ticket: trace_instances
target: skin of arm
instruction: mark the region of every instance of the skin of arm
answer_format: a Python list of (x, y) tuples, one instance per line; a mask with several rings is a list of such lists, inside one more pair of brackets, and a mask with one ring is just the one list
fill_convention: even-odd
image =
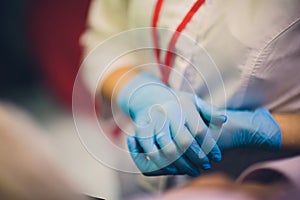
[[(300, 149), (300, 114), (296, 114), (272, 113), (272, 115), (276, 122), (279, 126), (281, 130), (282, 136), (282, 149)], [(136, 70), (132, 67), (128, 66), (129, 67), (123, 67), (116, 70), (111, 73), (104, 81), (100, 91), (104, 97), (113, 101), (116, 101), (116, 98), (126, 83), (131, 80), (141, 72)]]
[(140, 73), (140, 72), (134, 69), (133, 67), (127, 66), (128, 67), (124, 67), (117, 69), (108, 75), (105, 80), (104, 80), (102, 85), (100, 88), (100, 92), (103, 96), (105, 98), (109, 100), (116, 101), (117, 96), (126, 84), (127, 83)]
[(281, 130), (282, 136), (282, 148), (285, 149), (300, 149), (300, 115), (298, 114), (278, 114), (272, 113), (272, 115), (275, 120), (279, 126)]

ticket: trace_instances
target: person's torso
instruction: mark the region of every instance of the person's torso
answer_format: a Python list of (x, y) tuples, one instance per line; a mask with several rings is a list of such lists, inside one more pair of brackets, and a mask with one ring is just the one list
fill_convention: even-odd
[[(237, 0), (207, 0), (188, 23), (176, 45), (176, 56), (174, 60), (169, 82), (173, 88), (183, 90), (193, 89), (199, 96), (216, 105), (231, 108), (250, 109), (263, 106), (275, 111), (300, 112), (300, 89), (298, 82), (300, 71), (299, 61), (300, 53), (300, 27), (299, 23), (300, 13), (300, 2), (296, 0), (266, 0), (262, 1), (250, 0), (241, 1)], [(165, 0), (163, 4), (157, 27), (175, 30), (196, 0), (183, 1)], [(131, 0), (129, 6), (129, 20), (130, 28), (141, 27), (150, 27), (156, 0), (147, 1)], [(160, 43), (163, 48), (168, 44), (171, 34), (160, 33)]]

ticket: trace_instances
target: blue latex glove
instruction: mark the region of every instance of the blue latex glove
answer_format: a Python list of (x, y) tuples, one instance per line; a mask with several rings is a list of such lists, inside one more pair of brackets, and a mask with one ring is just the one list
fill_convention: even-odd
[[(135, 127), (135, 136), (128, 136), (128, 147), (134, 161), (140, 170), (146, 175), (189, 174), (187, 175), (196, 176), (200, 174), (200, 168), (207, 169), (211, 167), (210, 160), (221, 161), (221, 153), (213, 137), (209, 127), (203, 121), (199, 113), (199, 108), (196, 103), (196, 96), (191, 94), (175, 92), (164, 84), (154, 76), (148, 74), (142, 73), (129, 82), (122, 90), (118, 97), (117, 102), (120, 108), (133, 119)], [(214, 124), (214, 128), (219, 127), (226, 121), (226, 117), (221, 112), (210, 110), (205, 110), (208, 106), (201, 105), (207, 114), (209, 114), (209, 121)]]
[[(221, 150), (234, 148), (241, 147), (251, 147), (260, 148), (268, 150), (279, 150), (281, 146), (281, 133), (280, 128), (272, 117), (269, 111), (263, 108), (260, 108), (253, 111), (229, 110), (223, 110), (223, 113), (227, 116), (227, 120), (221, 128), (218, 124), (215, 125), (212, 121), (209, 125), (211, 129), (222, 129), (219, 131), (212, 131), (212, 134)], [(205, 120), (209, 121), (210, 117), (210, 113), (206, 111), (211, 110), (211, 106), (199, 98), (197, 98), (197, 102), (198, 106), (203, 108), (209, 106), (207, 108), (200, 110), (200, 112)]]

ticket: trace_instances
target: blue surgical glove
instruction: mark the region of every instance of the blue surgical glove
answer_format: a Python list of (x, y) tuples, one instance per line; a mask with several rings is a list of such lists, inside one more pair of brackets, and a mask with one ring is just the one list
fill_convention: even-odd
[(268, 110), (264, 108), (259, 108), (253, 111), (229, 110), (223, 110), (223, 112), (226, 116), (227, 120), (222, 127), (208, 121), (211, 117), (209, 112), (206, 111), (213, 109), (221, 110), (214, 107), (206, 103), (201, 99), (197, 97), (197, 103), (204, 120), (206, 120), (211, 128), (220, 131), (212, 131), (213, 138), (216, 140), (218, 145), (221, 150), (226, 149), (230, 149), (240, 147), (247, 147), (260, 148), (268, 150), (279, 150), (281, 146), (281, 133), (280, 128), (273, 118)]
[[(122, 90), (117, 99), (117, 103), (121, 109), (133, 119), (135, 128), (135, 136), (128, 136), (128, 147), (135, 163), (140, 170), (146, 175), (187, 174), (193, 176), (197, 176), (200, 172), (200, 168), (207, 169), (211, 167), (210, 160), (221, 161), (221, 153), (210, 131), (210, 129), (201, 118), (196, 102), (196, 96), (188, 93), (176, 92), (165, 85), (157, 78), (149, 74), (141, 73), (127, 84)], [(220, 112), (211, 110), (204, 110), (210, 117), (210, 121), (215, 124), (214, 128), (219, 127), (226, 121), (226, 117)]]

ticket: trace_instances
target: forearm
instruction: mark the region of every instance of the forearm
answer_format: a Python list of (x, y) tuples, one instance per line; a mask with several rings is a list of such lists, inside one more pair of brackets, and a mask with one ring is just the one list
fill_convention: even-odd
[(282, 135), (282, 148), (285, 149), (300, 149), (300, 114), (272, 114), (273, 117), (277, 123), (280, 127)]
[(123, 67), (117, 69), (108, 75), (103, 82), (102, 87), (101, 85), (100, 90), (99, 92), (106, 98), (115, 101), (117, 96), (126, 84), (127, 83), (140, 73), (137, 69), (136, 71), (133, 67)]

